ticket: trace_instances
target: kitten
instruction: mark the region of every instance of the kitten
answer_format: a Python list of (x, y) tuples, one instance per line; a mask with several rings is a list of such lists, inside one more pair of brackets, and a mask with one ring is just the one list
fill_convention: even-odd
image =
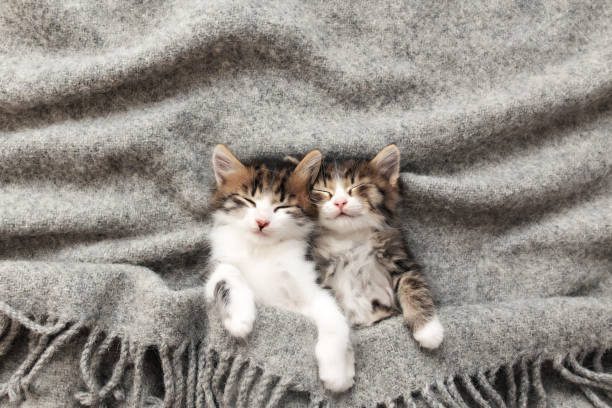
[(405, 320), (412, 328), (414, 337), (423, 348), (436, 349), (443, 339), (443, 329), (435, 313), (433, 298), (427, 284), (406, 248), (400, 230), (394, 227), (394, 215), (400, 196), (398, 181), (400, 153), (396, 145), (388, 145), (371, 161), (349, 161), (339, 164), (324, 164), (312, 190), (311, 196), (318, 209), (319, 232), (315, 242), (314, 258), (319, 263), (322, 287), (331, 288), (352, 325), (357, 326), (368, 326), (401, 311)]
[(264, 164), (244, 166), (224, 145), (216, 145), (213, 154), (213, 165), (217, 188), (213, 201), (211, 240), (213, 271), (206, 283), (206, 296), (208, 301), (216, 301), (224, 327), (234, 337), (245, 338), (252, 330), (258, 302), (292, 311), (306, 316), (316, 324), (318, 336), (315, 352), (321, 380), (326, 388), (335, 392), (345, 391), (353, 385), (354, 369), (354, 358), (349, 336), (350, 329), (347, 321), (332, 295), (316, 283), (317, 276), (314, 262), (307, 260), (308, 239), (314, 228), (314, 210), (308, 193), (319, 171), (322, 157), (319, 151), (311, 151), (297, 165), (283, 164), (270, 168)]

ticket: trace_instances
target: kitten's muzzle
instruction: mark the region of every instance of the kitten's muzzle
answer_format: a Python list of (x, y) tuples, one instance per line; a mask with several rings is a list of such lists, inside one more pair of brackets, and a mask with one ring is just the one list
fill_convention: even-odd
[(341, 214), (343, 210), (343, 207), (347, 204), (348, 200), (344, 199), (342, 199), (334, 201), (334, 204), (340, 211)]
[(259, 218), (255, 220), (258, 226), (260, 231), (261, 231), (270, 224), (270, 222), (269, 220), (259, 219)]

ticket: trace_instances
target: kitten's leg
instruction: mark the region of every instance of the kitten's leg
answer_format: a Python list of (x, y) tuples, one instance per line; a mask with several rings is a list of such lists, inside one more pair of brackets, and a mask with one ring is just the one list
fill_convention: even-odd
[(216, 268), (207, 281), (205, 289), (206, 297), (209, 302), (215, 302), (219, 310), (222, 320), (224, 326), (232, 336), (239, 338), (245, 338), (252, 330), (256, 312), (253, 293), (237, 268), (230, 264), (221, 263), (216, 266)]
[(441, 344), (444, 334), (443, 328), (436, 314), (432, 297), (429, 288), (421, 275), (416, 271), (407, 271), (396, 278), (396, 292), (402, 311), (405, 320), (413, 331), (413, 336), (422, 347), (429, 349), (435, 349)]
[(345, 317), (331, 295), (326, 291), (319, 289), (312, 298), (308, 304), (304, 306), (302, 312), (313, 320), (317, 326), (318, 336), (315, 352), (319, 368), (319, 375), (326, 388), (334, 392), (342, 392), (348, 390), (353, 384), (354, 372), (354, 355), (350, 340), (350, 329)]

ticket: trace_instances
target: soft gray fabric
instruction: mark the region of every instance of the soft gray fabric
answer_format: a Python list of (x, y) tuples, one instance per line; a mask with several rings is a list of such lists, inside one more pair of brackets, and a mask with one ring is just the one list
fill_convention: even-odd
[[(31, 407), (163, 404), (168, 406), (296, 406), (330, 404), (334, 406), (471, 405), (540, 405), (547, 398), (561, 406), (602, 405), (612, 385), (609, 364), (612, 334), (612, 4), (608, 0), (581, 2), (404, 1), (254, 2), (173, 0), (35, 1), (4, 0), (0, 4), (0, 296), (0, 406), (12, 402)], [(311, 323), (291, 313), (260, 307), (254, 332), (246, 344), (229, 340), (203, 299), (202, 277), (207, 261), (206, 207), (213, 180), (209, 159), (215, 143), (225, 143), (242, 159), (299, 155), (318, 147), (328, 157), (371, 156), (391, 141), (402, 151), (402, 179), (407, 195), (401, 206), (402, 228), (435, 293), (446, 335), (442, 348), (431, 353), (419, 349), (399, 317), (353, 333), (357, 362), (356, 384), (349, 394), (326, 395), (318, 381), (313, 353), (315, 330)]]

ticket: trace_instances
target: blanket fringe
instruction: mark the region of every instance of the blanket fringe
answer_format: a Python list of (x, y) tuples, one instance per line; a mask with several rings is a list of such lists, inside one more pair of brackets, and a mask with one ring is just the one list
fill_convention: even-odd
[[(279, 406), (287, 393), (295, 388), (291, 379), (266, 373), (251, 360), (241, 355), (234, 355), (228, 352), (219, 353), (201, 342), (185, 341), (173, 347), (165, 343), (158, 345), (142, 345), (131, 341), (121, 333), (106, 333), (99, 327), (88, 328), (84, 322), (60, 322), (51, 318), (32, 319), (9, 308), (5, 309), (0, 302), (0, 358), (16, 347), (15, 340), (24, 328), (28, 331), (28, 349), (24, 358), (5, 383), (0, 384), (0, 400), (6, 397), (12, 402), (24, 400), (31, 394), (30, 387), (36, 377), (55, 354), (81, 332), (87, 332), (87, 337), (82, 349), (79, 365), (85, 389), (73, 396), (82, 406), (101, 407), (112, 405), (112, 399), (119, 401), (127, 400), (129, 406), (141, 406), (161, 408), (193, 408), (206, 406), (221, 407), (257, 407), (274, 408)], [(161, 362), (164, 391), (163, 396), (147, 395), (143, 385), (145, 355), (150, 349), (157, 350)], [(112, 359), (110, 373), (104, 377), (102, 369)], [(127, 379), (128, 368), (131, 372), (131, 379)], [(122, 390), (126, 385), (130, 393)]]
[(197, 406), (244, 407), (259, 407), (274, 408), (280, 405), (282, 398), (293, 389), (294, 384), (291, 379), (265, 373), (261, 368), (256, 365), (249, 359), (241, 355), (233, 355), (227, 352), (219, 353), (209, 348), (204, 352), (200, 351), (200, 364), (198, 364), (201, 373), (198, 377), (196, 394)]
[[(103, 334), (101, 329), (96, 327), (89, 334), (88, 338), (81, 355), (80, 365), (82, 377), (87, 387), (87, 391), (78, 393), (74, 396), (82, 405), (89, 406), (95, 406), (100, 405), (110, 394), (117, 400), (123, 400), (125, 397), (124, 393), (119, 387), (123, 377), (128, 361), (128, 356), (130, 347), (128, 342), (119, 335), (115, 333), (108, 334), (103, 340), (99, 341)], [(97, 375), (102, 360), (111, 347), (115, 342), (118, 346), (119, 350), (119, 356), (113, 367), (111, 375), (107, 382), (102, 385), (98, 384)]]
[(465, 408), (469, 407), (494, 408), (524, 408), (528, 407), (547, 408), (547, 394), (542, 381), (542, 369), (546, 363), (562, 378), (578, 387), (594, 408), (612, 408), (612, 373), (604, 372), (603, 358), (606, 353), (612, 351), (609, 347), (599, 347), (582, 351), (574, 350), (564, 354), (540, 353), (533, 357), (523, 354), (514, 361), (490, 371), (480, 371), (472, 375), (463, 374), (446, 378), (405, 395), (376, 404), (375, 408), (415, 407), (446, 408)]
[[(164, 343), (157, 345), (145, 345), (130, 341), (123, 333), (105, 332), (99, 327), (88, 328), (84, 322), (64, 322), (52, 317), (45, 316), (35, 319), (16, 311), (0, 301), (0, 359), (17, 346), (15, 340), (25, 329), (29, 340), (25, 356), (6, 382), (0, 384), (0, 400), (7, 397), (10, 402), (18, 402), (30, 397), (32, 382), (57, 352), (83, 331), (88, 335), (81, 351), (80, 366), (81, 376), (86, 389), (76, 394), (75, 399), (83, 406), (106, 406), (114, 400), (127, 400), (128, 405), (163, 408), (230, 407), (252, 407), (273, 408), (282, 406), (282, 401), (291, 391), (304, 392), (289, 378), (270, 374), (243, 355), (217, 351), (201, 342), (188, 340), (174, 346)], [(576, 349), (564, 354), (543, 352), (534, 356), (519, 355), (514, 361), (491, 370), (447, 377), (410, 393), (387, 399), (375, 405), (379, 408), (422, 407), (438, 408), (442, 407), (461, 408), (476, 406), (483, 408), (524, 408), (528, 406), (547, 408), (547, 393), (542, 381), (542, 369), (545, 364), (551, 368), (563, 379), (579, 388), (586, 398), (596, 408), (612, 408), (612, 373), (606, 372), (609, 367), (604, 367), (604, 357), (612, 349), (604, 347), (582, 350)], [(144, 386), (144, 360), (149, 349), (157, 352), (162, 366), (163, 395), (147, 395)], [(333, 402), (324, 397), (310, 394), (312, 407), (333, 406)]]
[(23, 327), (30, 329), (27, 354), (22, 362), (5, 383), (0, 384), (0, 398), (7, 396), (10, 402), (14, 403), (22, 400), (29, 395), (32, 381), (44, 366), (59, 349), (79, 333), (83, 326), (78, 323), (71, 324), (65, 323), (59, 323), (55, 320), (42, 317), (37, 321), (11, 309), (0, 303), (0, 310), (3, 314), (7, 310), (11, 311), (2, 315), (0, 345), (0, 357), (5, 356), (13, 346), (14, 341)]

